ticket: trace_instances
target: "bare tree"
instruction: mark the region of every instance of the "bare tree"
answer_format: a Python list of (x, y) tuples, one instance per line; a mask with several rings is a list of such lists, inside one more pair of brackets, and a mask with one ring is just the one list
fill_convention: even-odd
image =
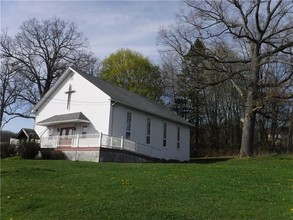
[[(22, 89), (22, 84), (20, 80), (18, 79), (17, 75), (17, 71), (18, 67), (17, 63), (11, 63), (9, 59), (5, 58), (1, 58), (0, 75), (0, 128), (1, 128), (12, 119), (19, 116), (18, 110), (20, 110), (19, 106), (17, 106), (16, 102)], [(9, 117), (9, 115), (14, 115), (13, 117)]]
[[(293, 37), (293, 2), (280, 0), (276, 1), (266, 0), (247, 1), (233, 0), (222, 1), (214, 0), (207, 0), (199, 2), (194, 0), (186, 0), (186, 10), (179, 15), (177, 25), (161, 31), (161, 43), (169, 50), (171, 49), (184, 56), (196, 38), (200, 38), (205, 42), (206, 50), (206, 54), (197, 54), (204, 57), (210, 65), (206, 69), (212, 69), (223, 75), (220, 81), (207, 83), (213, 85), (227, 80), (231, 82), (245, 101), (245, 109), (241, 143), (240, 156), (251, 156), (253, 153), (253, 147), (254, 131), (256, 119), (256, 113), (263, 108), (261, 100), (266, 98), (267, 94), (260, 92), (266, 83), (267, 74), (262, 74), (268, 64), (277, 63), (285, 63), (292, 66), (291, 60), (284, 60), (285, 55), (292, 57)], [(222, 48), (227, 48), (238, 56), (230, 57), (220, 53), (213, 48)], [(287, 75), (282, 81), (279, 81), (279, 86), (287, 85), (291, 75)], [(245, 83), (239, 84), (233, 79), (240, 76)], [(286, 97), (291, 97), (291, 95), (286, 94)]]
[(53, 19), (40, 21), (36, 19), (31, 19), (26, 21), (21, 25), (19, 33), (14, 38), (10, 38), (6, 33), (2, 33), (0, 46), (1, 56), (18, 63), (18, 74), (22, 77), (25, 87), (20, 94), (20, 98), (31, 105), (35, 105), (46, 93), (56, 81), (67, 67), (70, 66), (90, 72), (94, 74), (97, 61), (97, 58), (91, 53), (86, 50), (88, 47), (88, 43), (87, 39), (83, 37), (82, 33), (78, 31), (75, 24), (63, 21), (57, 18), (51, 18)]

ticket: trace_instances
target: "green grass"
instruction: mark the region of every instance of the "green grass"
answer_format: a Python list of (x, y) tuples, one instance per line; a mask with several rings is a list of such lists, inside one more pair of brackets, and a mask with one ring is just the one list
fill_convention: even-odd
[(293, 180), (292, 173), (293, 157), (270, 157), (247, 159), (235, 159), (223, 162), (204, 164), (195, 163), (185, 164), (166, 163), (168, 164), (153, 163), (141, 164), (98, 163), (65, 161), (15, 160), (7, 159), (1, 161), (1, 219), (130, 219), (293, 219)]

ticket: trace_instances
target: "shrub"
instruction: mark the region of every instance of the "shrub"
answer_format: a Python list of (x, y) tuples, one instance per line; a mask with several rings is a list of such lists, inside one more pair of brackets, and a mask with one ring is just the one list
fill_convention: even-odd
[(3, 158), (12, 157), (16, 155), (16, 146), (14, 145), (12, 145), (8, 143), (1, 143), (1, 158)]
[(49, 149), (44, 149), (41, 151), (42, 157), (42, 158), (46, 160), (46, 159), (53, 160), (62, 160), (67, 159), (66, 155), (61, 151), (56, 149), (52, 149), (48, 150)]
[(50, 159), (58, 160), (62, 160), (66, 159), (66, 156), (62, 151), (58, 150), (54, 150), (52, 153), (52, 158)]
[(51, 159), (52, 150), (50, 149), (51, 150), (46, 149), (42, 149), (40, 150), (42, 159), (48, 160), (46, 159)]
[(35, 159), (40, 149), (40, 147), (39, 143), (31, 142), (21, 142), (18, 148), (18, 152), (20, 156), (24, 159)]

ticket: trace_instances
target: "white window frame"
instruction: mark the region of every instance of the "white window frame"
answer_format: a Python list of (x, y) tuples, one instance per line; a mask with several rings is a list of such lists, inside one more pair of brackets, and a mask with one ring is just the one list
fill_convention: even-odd
[(54, 133), (54, 128), (49, 128), (49, 140), (52, 140), (52, 137)]
[(146, 144), (151, 144), (151, 122), (153, 120), (149, 117), (147, 117), (146, 122)]
[(168, 127), (168, 126), (166, 122), (164, 122), (163, 125), (163, 143), (162, 143), (164, 148), (168, 147), (167, 146), (167, 137), (168, 131), (167, 133)]
[(88, 130), (88, 126), (83, 126), (82, 129), (82, 137), (85, 138)]
[[(131, 139), (131, 135), (132, 115), (133, 115), (132, 112), (128, 111), (126, 113), (126, 129), (125, 138), (130, 140)], [(129, 121), (127, 120), (130, 119)], [(128, 117), (129, 116), (131, 117)]]
[(53, 136), (54, 132), (54, 128), (49, 128), (49, 136)]
[(176, 131), (177, 135), (176, 134), (177, 137), (177, 149), (179, 150), (181, 147), (181, 129), (178, 125), (177, 128), (177, 133)]

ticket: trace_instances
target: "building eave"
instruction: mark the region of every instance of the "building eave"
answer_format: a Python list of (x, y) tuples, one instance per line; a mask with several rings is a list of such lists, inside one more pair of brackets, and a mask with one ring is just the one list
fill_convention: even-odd
[[(188, 122), (183, 119), (181, 121), (181, 118), (175, 119), (156, 114), (155, 112), (147, 111), (142, 108), (138, 108), (137, 106), (134, 106), (128, 103), (122, 101), (118, 99), (112, 98), (111, 97), (111, 101), (114, 102), (118, 103), (124, 106), (137, 110), (141, 111), (147, 114), (152, 115), (156, 117), (161, 118), (165, 120), (171, 121), (178, 124), (178, 125), (182, 125), (190, 127), (194, 127), (194, 125)], [(181, 117), (179, 116), (174, 113), (176, 116)]]
[(77, 123), (75, 124), (80, 123), (87, 123), (87, 124), (91, 122), (87, 120), (76, 119), (78, 120), (64, 120), (60, 121), (48, 122), (42, 122), (36, 123), (37, 125), (46, 126), (59, 125), (64, 124)]

